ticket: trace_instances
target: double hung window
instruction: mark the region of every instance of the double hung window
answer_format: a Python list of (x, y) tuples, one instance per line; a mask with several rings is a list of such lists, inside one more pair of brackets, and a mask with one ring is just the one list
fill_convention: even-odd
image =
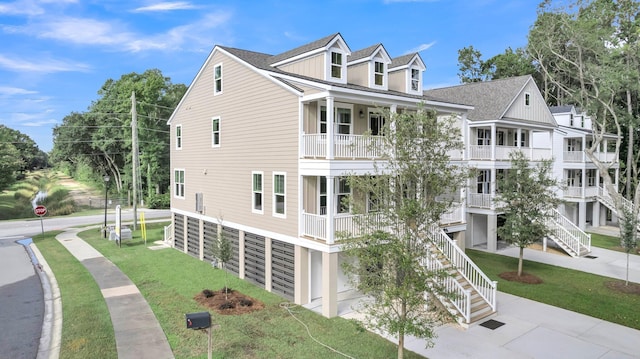
[(180, 169), (176, 169), (175, 171), (174, 169), (174, 196), (180, 198), (184, 198), (185, 196), (185, 170)]

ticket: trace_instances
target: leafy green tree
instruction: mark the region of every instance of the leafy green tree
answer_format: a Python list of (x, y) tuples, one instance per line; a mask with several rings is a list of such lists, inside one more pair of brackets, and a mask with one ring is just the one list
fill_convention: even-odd
[(621, 245), (625, 250), (626, 254), (626, 272), (625, 285), (629, 285), (629, 260), (630, 252), (638, 248), (638, 227), (639, 223), (638, 218), (638, 212), (628, 207), (624, 207), (624, 213), (621, 219), (620, 233)]
[(537, 70), (533, 64), (533, 61), (523, 48), (518, 48), (514, 51), (510, 46), (503, 53), (495, 56), (487, 60), (484, 64), (488, 71), (492, 80), (525, 75), (536, 75)]
[[(228, 286), (228, 271), (226, 271), (226, 265), (232, 257), (232, 250), (231, 243), (225, 235), (223, 231), (219, 231), (217, 240), (213, 242), (212, 252), (213, 256), (218, 260), (222, 267), (225, 272), (225, 285), (224, 290), (225, 296), (225, 300), (228, 300), (229, 287)], [(219, 220), (220, 225), (222, 225), (222, 220)]]
[(515, 151), (510, 154), (511, 168), (505, 171), (505, 175), (499, 179), (497, 184), (499, 191), (497, 202), (501, 205), (501, 209), (504, 210), (505, 224), (497, 229), (498, 235), (506, 241), (519, 247), (519, 259), (517, 275), (522, 276), (524, 248), (536, 242), (549, 234), (550, 230), (546, 223), (548, 218), (553, 216), (552, 211), (560, 202), (556, 195), (555, 189), (558, 185), (557, 181), (552, 175), (552, 160), (542, 161), (532, 168), (522, 151)]
[(182, 84), (174, 84), (157, 69), (151, 69), (141, 74), (133, 73), (122, 75), (119, 80), (108, 79), (98, 91), (99, 98), (91, 104), (85, 113), (73, 113), (65, 117), (62, 124), (54, 129), (54, 146), (52, 158), (55, 162), (88, 163), (94, 171), (94, 176), (98, 179), (109, 173), (118, 192), (131, 188), (132, 178), (132, 130), (131, 126), (132, 92), (136, 94), (136, 105), (140, 159), (139, 168), (140, 186), (147, 186), (146, 194), (161, 193), (169, 188), (169, 135), (166, 123), (172, 112), (186, 90), (186, 86)]
[(456, 198), (451, 193), (458, 193), (467, 177), (465, 168), (450, 163), (449, 151), (462, 148), (460, 131), (453, 118), (438, 118), (435, 111), (422, 108), (416, 112), (407, 111), (400, 114), (387, 112), (383, 115), (389, 119), (383, 130), (384, 136), (379, 138), (384, 142), (377, 150), (382, 151), (381, 159), (375, 162), (374, 172), (364, 176), (349, 176), (349, 183), (354, 194), (349, 201), (353, 212), (357, 214), (358, 230), (354, 233), (343, 233), (344, 251), (351, 260), (344, 265), (345, 272), (359, 291), (375, 299), (365, 304), (366, 325), (398, 336), (398, 359), (403, 357), (405, 335), (413, 335), (430, 340), (434, 337), (433, 327), (441, 318), (440, 306), (435, 304), (436, 295), (450, 295), (437, 282), (448, 273), (430, 268), (422, 264), (428, 252), (433, 250), (430, 238), (433, 228), (437, 225), (442, 214), (448, 210)]
[(458, 51), (458, 63), (459, 71), (458, 75), (462, 83), (469, 83), (490, 80), (489, 70), (485, 62), (481, 59), (482, 53), (471, 45), (469, 47), (465, 47), (459, 50)]
[[(633, 208), (640, 206), (640, 188), (637, 183), (639, 172), (640, 152), (634, 139), (638, 126), (640, 110), (636, 103), (640, 95), (640, 17), (640, 3), (632, 0), (601, 0), (562, 2), (547, 0), (540, 5), (538, 17), (529, 34), (528, 48), (545, 78), (555, 88), (557, 103), (574, 104), (587, 112), (592, 118), (594, 140), (590, 148), (585, 150), (588, 157), (598, 168), (607, 191), (614, 201), (618, 214), (624, 223), (626, 201), (633, 201)], [(610, 164), (601, 162), (595, 153), (603, 144), (605, 131), (618, 134), (615, 153), (620, 158), (622, 144), (626, 143), (626, 161), (622, 178), (626, 200), (610, 176)]]
[(13, 144), (0, 128), (0, 192), (16, 181), (16, 175), (20, 168), (24, 166), (19, 152)]

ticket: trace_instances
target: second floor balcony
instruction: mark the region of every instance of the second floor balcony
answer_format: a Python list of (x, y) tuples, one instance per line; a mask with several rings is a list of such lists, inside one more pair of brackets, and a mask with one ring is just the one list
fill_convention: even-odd
[(506, 161), (510, 160), (510, 155), (512, 152), (519, 151), (523, 152), (526, 158), (532, 161), (547, 160), (552, 158), (552, 150), (549, 148), (539, 148), (525, 147), (493, 145), (469, 145), (469, 160), (487, 160)]
[[(563, 151), (563, 160), (566, 162), (574, 162), (579, 163), (592, 162), (584, 151), (579, 151)], [(614, 152), (595, 152), (594, 155), (599, 161), (609, 163), (614, 162), (618, 162)]]

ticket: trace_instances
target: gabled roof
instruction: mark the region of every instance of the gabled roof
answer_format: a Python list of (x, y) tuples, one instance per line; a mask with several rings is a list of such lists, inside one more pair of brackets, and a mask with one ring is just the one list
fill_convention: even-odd
[(473, 120), (497, 120), (502, 118), (513, 102), (516, 97), (520, 94), (528, 82), (533, 80), (530, 75), (522, 76), (483, 82), (468, 83), (456, 86), (427, 90), (423, 94), (430, 96), (457, 103), (462, 103), (473, 105), (474, 109), (467, 114), (468, 119)]
[(276, 64), (289, 59), (317, 50), (325, 48), (329, 46), (336, 41), (340, 40), (348, 47), (345, 42), (340, 33), (336, 33), (320, 39), (293, 49), (274, 56), (270, 60), (270, 64)]
[(576, 107), (572, 105), (561, 105), (559, 106), (549, 106), (549, 108), (552, 114), (565, 113), (569, 113)]
[(347, 62), (349, 65), (353, 63), (359, 62), (358, 60), (370, 59), (378, 53), (383, 51), (382, 57), (386, 60), (391, 60), (386, 50), (382, 44), (380, 43), (368, 47), (354, 52), (348, 57)]
[(424, 70), (426, 67), (422, 59), (418, 53), (411, 53), (394, 58), (389, 66), (389, 71), (393, 71), (401, 69), (410, 65), (413, 61), (418, 61), (419, 66)]

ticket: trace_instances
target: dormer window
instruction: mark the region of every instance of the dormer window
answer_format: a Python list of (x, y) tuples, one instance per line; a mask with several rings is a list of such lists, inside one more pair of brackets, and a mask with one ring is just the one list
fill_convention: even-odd
[(331, 52), (331, 77), (333, 78), (340, 79), (342, 78), (342, 74), (343, 60), (342, 53), (336, 52)]
[(574, 125), (574, 115), (572, 114), (570, 114), (570, 126), (573, 127)]
[(385, 67), (383, 62), (374, 61), (374, 84), (377, 86), (383, 86), (384, 84), (384, 77)]
[(420, 71), (417, 69), (411, 69), (411, 90), (414, 91), (419, 91), (420, 85)]

